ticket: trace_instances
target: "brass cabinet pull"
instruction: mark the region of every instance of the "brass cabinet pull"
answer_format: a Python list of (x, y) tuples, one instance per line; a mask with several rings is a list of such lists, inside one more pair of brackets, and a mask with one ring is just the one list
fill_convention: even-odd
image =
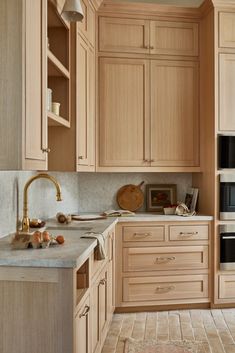
[(154, 159), (144, 159), (145, 164), (146, 163), (149, 163), (154, 162)]
[(150, 46), (149, 45), (145, 45), (144, 44), (143, 49), (150, 49)]
[(87, 305), (86, 305), (82, 314), (79, 315), (79, 318), (86, 317), (88, 314), (90, 310), (90, 307)]
[(85, 158), (83, 156), (79, 156), (78, 158), (79, 160), (83, 160)]
[(194, 235), (198, 235), (198, 232), (181, 232), (178, 234), (182, 237), (190, 237)]
[(177, 258), (173, 257), (158, 257), (157, 256), (156, 261), (157, 264), (166, 262), (173, 261)]
[(50, 153), (51, 151), (51, 149), (49, 148), (43, 148), (42, 151), (44, 153)]
[(154, 46), (150, 46), (149, 49), (153, 50), (154, 48)]
[(156, 293), (168, 292), (171, 291), (175, 290), (175, 286), (171, 285), (164, 287), (158, 286), (160, 287), (156, 287)]
[(106, 278), (104, 278), (100, 280), (99, 285), (105, 285), (106, 281), (107, 282)]
[(133, 233), (134, 237), (147, 237), (151, 236), (151, 233), (134, 233), (134, 235)]

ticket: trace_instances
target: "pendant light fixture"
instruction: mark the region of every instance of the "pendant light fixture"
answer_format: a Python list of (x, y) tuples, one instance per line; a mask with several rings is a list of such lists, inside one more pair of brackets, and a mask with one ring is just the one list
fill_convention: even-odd
[(62, 15), (64, 18), (66, 20), (70, 22), (79, 22), (83, 20), (84, 16), (80, 1), (81, 0), (65, 0), (65, 3), (62, 11)]

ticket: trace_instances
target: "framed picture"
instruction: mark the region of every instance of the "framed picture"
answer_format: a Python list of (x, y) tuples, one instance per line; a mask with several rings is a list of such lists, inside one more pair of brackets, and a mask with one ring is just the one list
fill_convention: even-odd
[(146, 210), (150, 212), (154, 212), (163, 213), (163, 208), (176, 203), (176, 188), (177, 188), (175, 184), (164, 184), (160, 185), (156, 184), (147, 184), (146, 187), (146, 200), (147, 204), (146, 206)]
[(195, 211), (198, 197), (198, 191), (200, 191), (196, 188), (189, 188), (186, 193), (185, 197), (185, 201), (184, 202), (190, 211), (190, 212), (194, 212)]

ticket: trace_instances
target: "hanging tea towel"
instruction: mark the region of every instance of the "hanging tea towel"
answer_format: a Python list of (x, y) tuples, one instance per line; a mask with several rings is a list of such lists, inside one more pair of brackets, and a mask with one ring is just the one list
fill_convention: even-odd
[(91, 232), (87, 232), (80, 238), (84, 238), (97, 239), (98, 245), (97, 260), (104, 260), (106, 257), (105, 245), (105, 241), (104, 237), (102, 233)]

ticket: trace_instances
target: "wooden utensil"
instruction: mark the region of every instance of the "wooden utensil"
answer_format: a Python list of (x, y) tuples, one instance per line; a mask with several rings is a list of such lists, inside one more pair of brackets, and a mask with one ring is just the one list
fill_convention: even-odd
[(142, 190), (141, 191), (141, 187), (144, 183), (144, 181), (142, 181), (139, 185), (135, 185), (131, 184), (125, 185), (118, 190), (117, 195), (117, 202), (120, 208), (124, 209), (125, 210), (133, 211), (133, 212), (137, 210), (143, 205), (144, 201), (144, 194)]

